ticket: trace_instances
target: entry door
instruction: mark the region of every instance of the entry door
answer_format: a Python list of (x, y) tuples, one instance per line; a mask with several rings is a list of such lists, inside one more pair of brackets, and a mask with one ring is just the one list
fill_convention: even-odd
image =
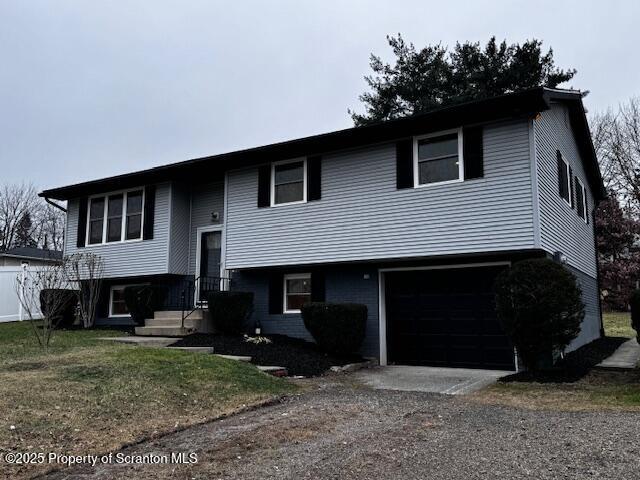
[(200, 250), (199, 269), (198, 292), (198, 300), (204, 301), (207, 297), (207, 293), (211, 291), (216, 291), (220, 289), (220, 282), (222, 253), (221, 249), (222, 243), (221, 238), (222, 236), (221, 231), (205, 231), (200, 234)]

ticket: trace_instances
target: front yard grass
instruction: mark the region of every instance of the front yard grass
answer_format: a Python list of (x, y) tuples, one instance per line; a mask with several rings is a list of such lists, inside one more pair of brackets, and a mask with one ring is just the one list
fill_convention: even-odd
[(636, 332), (631, 326), (631, 318), (629, 312), (603, 312), (603, 323), (605, 331), (605, 335), (611, 337), (624, 337), (631, 338), (636, 336)]
[(473, 394), (469, 399), (487, 404), (498, 404), (520, 408), (539, 410), (584, 411), (633, 411), (640, 412), (640, 370), (636, 369), (628, 372), (602, 371), (593, 371), (578, 381), (570, 383), (544, 383), (526, 382), (498, 383)]
[[(56, 331), (48, 354), (39, 349), (28, 322), (0, 324), (0, 454), (10, 451), (55, 452), (66, 454), (102, 453), (141, 439), (181, 427), (203, 422), (245, 406), (258, 403), (295, 389), (291, 383), (261, 373), (254, 366), (209, 355), (166, 349), (147, 348), (102, 341), (97, 337), (121, 335), (121, 331), (97, 330)], [(18, 467), (0, 463), (0, 477), (31, 475), (37, 472), (38, 466)]]

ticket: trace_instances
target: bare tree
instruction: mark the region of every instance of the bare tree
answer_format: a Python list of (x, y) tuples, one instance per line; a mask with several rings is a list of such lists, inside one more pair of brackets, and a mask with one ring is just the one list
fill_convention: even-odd
[(62, 314), (69, 302), (68, 285), (62, 265), (47, 265), (32, 269), (24, 268), (22, 273), (18, 275), (16, 282), (16, 291), (23, 310), (32, 327), (33, 332), (41, 348), (48, 349), (52, 335), (62, 318)]
[(5, 185), (0, 188), (0, 250), (14, 248), (17, 234), (21, 222), (25, 216), (33, 213), (37, 208), (41, 201), (34, 186), (30, 184), (22, 184), (18, 185)]
[(77, 285), (79, 313), (84, 327), (89, 328), (93, 327), (95, 320), (95, 314), (104, 272), (104, 261), (99, 255), (89, 252), (83, 252), (70, 255), (64, 259), (64, 268), (66, 277), (70, 283)]
[(53, 250), (62, 250), (63, 246), (65, 221), (66, 217), (63, 211), (47, 203), (37, 195), (37, 190), (32, 184), (19, 184), (0, 186), (0, 251), (20, 246), (34, 245), (41, 248)]
[(635, 218), (640, 218), (640, 97), (636, 97), (619, 106), (618, 111), (609, 110), (604, 113), (594, 115), (591, 119), (592, 138), (600, 164), (606, 188), (616, 196), (625, 210), (629, 211)]

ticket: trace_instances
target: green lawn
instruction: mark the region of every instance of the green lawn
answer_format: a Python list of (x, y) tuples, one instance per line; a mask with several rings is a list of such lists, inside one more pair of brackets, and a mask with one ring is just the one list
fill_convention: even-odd
[[(247, 405), (257, 403), (295, 389), (288, 381), (265, 375), (249, 364), (227, 360), (211, 355), (133, 346), (98, 340), (96, 338), (123, 334), (110, 330), (59, 331), (55, 333), (48, 354), (39, 348), (27, 322), (0, 324), (0, 451), (53, 451), (72, 454), (99, 453), (117, 448), (124, 444), (183, 426), (202, 422)], [(0, 463), (0, 477), (29, 476), (42, 467), (35, 466), (21, 469)]]
[(626, 337), (631, 338), (636, 336), (636, 332), (631, 326), (630, 312), (603, 312), (603, 322), (606, 336), (613, 337)]

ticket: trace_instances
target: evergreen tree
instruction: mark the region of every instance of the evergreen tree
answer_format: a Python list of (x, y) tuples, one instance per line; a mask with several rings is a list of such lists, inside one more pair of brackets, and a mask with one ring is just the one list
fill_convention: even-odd
[(396, 58), (395, 65), (384, 63), (381, 58), (372, 54), (370, 64), (374, 75), (364, 77), (371, 90), (360, 95), (359, 99), (364, 103), (366, 112), (361, 114), (350, 111), (354, 124), (360, 125), (402, 117), (457, 103), (500, 95), (539, 86), (554, 87), (573, 78), (575, 70), (562, 70), (555, 67), (552, 48), (543, 54), (541, 48), (542, 42), (535, 39), (519, 44), (507, 45), (505, 41), (499, 44), (493, 36), (483, 50), (479, 43), (457, 43), (452, 52), (440, 45), (429, 45), (418, 51), (412, 43), (407, 44), (399, 33), (397, 37), (386, 37)]
[(33, 227), (30, 213), (26, 212), (21, 218), (18, 223), (16, 227), (15, 240), (15, 247), (36, 247), (37, 245), (35, 241), (32, 236), (33, 231)]

